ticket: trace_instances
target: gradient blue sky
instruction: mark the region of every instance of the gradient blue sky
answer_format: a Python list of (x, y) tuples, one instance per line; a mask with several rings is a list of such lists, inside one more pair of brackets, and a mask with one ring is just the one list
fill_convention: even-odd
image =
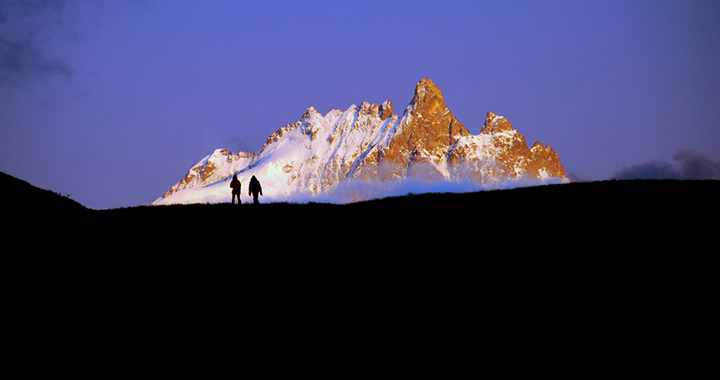
[(152, 1), (70, 0), (28, 1), (0, 0), (0, 170), (43, 188), (65, 194), (91, 208), (111, 208), (149, 204), (182, 178), (194, 163), (217, 148), (258, 152), (270, 133), (298, 119), (310, 104), (323, 113), (365, 101), (379, 103), (391, 98), (400, 115), (412, 97), (415, 83), (428, 76), (441, 88), (449, 108), (472, 133), (479, 133), (487, 110), (503, 115), (532, 143), (538, 140), (555, 148), (572, 179), (606, 180), (622, 169), (652, 162), (672, 162), (677, 153), (686, 149), (716, 164), (720, 157), (720, 2), (699, 0), (447, 1), (307, 1), (158, 0)]

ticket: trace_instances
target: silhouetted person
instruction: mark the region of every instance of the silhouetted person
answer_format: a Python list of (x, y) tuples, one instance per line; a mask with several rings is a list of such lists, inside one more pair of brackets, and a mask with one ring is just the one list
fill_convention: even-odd
[(247, 193), (253, 197), (254, 204), (258, 204), (258, 195), (263, 195), (262, 192), (262, 188), (259, 181), (257, 179), (254, 174), (250, 180), (249, 187), (249, 193)]
[(235, 198), (237, 195), (238, 203), (239, 204), (241, 204), (240, 196), (241, 190), (241, 182), (238, 180), (236, 175), (234, 175), (232, 180), (230, 184), (230, 186), (232, 189), (232, 203), (234, 204)]

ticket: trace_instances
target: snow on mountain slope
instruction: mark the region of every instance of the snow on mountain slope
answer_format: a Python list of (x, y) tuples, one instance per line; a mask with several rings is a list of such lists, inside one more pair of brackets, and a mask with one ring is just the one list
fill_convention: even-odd
[(153, 204), (198, 203), (228, 202), (230, 197), (229, 181), (235, 173), (243, 186), (242, 195), (247, 202), (247, 185), (254, 174), (263, 186), (263, 201), (321, 201), (342, 203), (413, 192), (465, 191), (541, 183), (567, 181), (567, 177), (556, 153), (549, 147), (536, 142), (532, 149), (528, 147), (523, 136), (513, 128), (505, 118), (489, 112), (481, 133), (474, 136), (455, 118), (445, 104), (439, 88), (427, 78), (418, 82), (413, 99), (400, 117), (392, 112), (393, 104), (389, 100), (380, 105), (363, 102), (358, 106), (354, 104), (344, 111), (333, 109), (323, 115), (310, 106), (297, 123), (289, 124), (272, 134), (258, 154), (240, 152), (236, 156), (224, 149), (218, 149), (191, 168), (186, 176)]
[(216, 149), (213, 153), (203, 158), (191, 168), (186, 176), (163, 195), (161, 199), (169, 196), (177, 192), (185, 190), (201, 188), (215, 183), (226, 178), (229, 173), (233, 173), (248, 166), (252, 161), (256, 154), (245, 152), (239, 152), (236, 156), (224, 149)]

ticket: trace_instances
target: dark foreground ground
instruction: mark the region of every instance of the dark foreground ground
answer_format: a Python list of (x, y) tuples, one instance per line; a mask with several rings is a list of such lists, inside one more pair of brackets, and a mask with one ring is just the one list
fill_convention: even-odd
[(604, 181), (463, 194), (424, 194), (344, 205), (309, 204), (213, 205), (146, 207), (92, 211), (63, 196), (3, 177), (3, 195), (16, 201), (4, 218), (11, 225), (3, 230), (6, 294), (5, 311), (9, 332), (19, 334), (7, 344), (14, 348), (9, 359), (30, 374), (49, 372), (87, 377), (105, 375), (218, 377), (222, 375), (346, 377), (352, 376), (458, 378), (464, 376), (641, 377), (654, 374), (694, 377), (713, 356), (706, 344), (714, 342), (720, 181)]
[(248, 255), (252, 252), (283, 256), (288, 255), (347, 254), (358, 249), (363, 255), (444, 254), (481, 254), (493, 249), (516, 253), (564, 251), (584, 252), (602, 248), (605, 254), (632, 249), (636, 252), (648, 252), (652, 248), (685, 250), (716, 239), (716, 222), (720, 205), (720, 181), (637, 180), (633, 181), (604, 181), (543, 186), (459, 194), (420, 194), (342, 205), (318, 204), (220, 204), (161, 206), (145, 206), (107, 210), (91, 210), (70, 199), (3, 174), (0, 178), (13, 220), (12, 229), (33, 229), (41, 242), (53, 239), (82, 247), (135, 247), (132, 253), (168, 251), (179, 254), (191, 251), (196, 253)]

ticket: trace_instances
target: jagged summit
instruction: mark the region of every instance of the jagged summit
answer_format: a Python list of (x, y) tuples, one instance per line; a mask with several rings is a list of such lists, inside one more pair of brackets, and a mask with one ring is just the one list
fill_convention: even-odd
[(394, 164), (396, 170), (388, 175), (381, 176), (382, 181), (391, 177), (402, 177), (406, 168), (417, 163), (429, 163), (441, 165), (447, 152), (447, 148), (457, 142), (460, 137), (469, 135), (468, 131), (457, 119), (447, 107), (443, 96), (439, 88), (429, 78), (423, 78), (416, 86), (413, 98), (394, 137), (383, 154), (383, 158)]
[(387, 100), (381, 104), (379, 108), (380, 113), (379, 113), (381, 120), (385, 120), (392, 115), (393, 111), (393, 104), (392, 100)]
[(532, 180), (566, 181), (567, 177), (558, 156), (552, 149), (537, 142), (529, 149), (523, 136), (503, 117), (489, 111), (480, 134), (473, 136), (448, 108), (441, 91), (431, 79), (424, 78), (417, 83), (412, 99), (400, 117), (393, 112), (393, 102), (388, 100), (379, 105), (366, 102), (351, 105), (345, 110), (332, 109), (324, 115), (311, 106), (306, 109), (299, 121), (286, 125), (270, 135), (258, 154), (242, 152), (235, 155), (224, 149), (216, 150), (193, 166), (187, 175), (153, 204), (208, 202), (225, 202), (229, 196), (228, 181), (235, 173), (244, 184), (253, 174), (262, 181), (264, 194), (271, 200), (293, 199), (298, 196), (311, 197), (333, 196), (343, 191), (345, 201), (365, 199), (378, 195), (374, 190), (358, 191), (356, 184), (371, 184), (385, 189), (407, 178), (455, 182), (471, 180), (479, 186), (492, 186), (509, 181)]
[(440, 90), (434, 83), (433, 81), (428, 78), (422, 78), (417, 84), (415, 89), (413, 98), (410, 104), (417, 104), (425, 101), (426, 97), (430, 100), (435, 100), (439, 99), (444, 105), (444, 99)]
[(488, 134), (497, 133), (505, 131), (512, 131), (512, 126), (507, 119), (492, 112), (488, 111), (481, 133)]

